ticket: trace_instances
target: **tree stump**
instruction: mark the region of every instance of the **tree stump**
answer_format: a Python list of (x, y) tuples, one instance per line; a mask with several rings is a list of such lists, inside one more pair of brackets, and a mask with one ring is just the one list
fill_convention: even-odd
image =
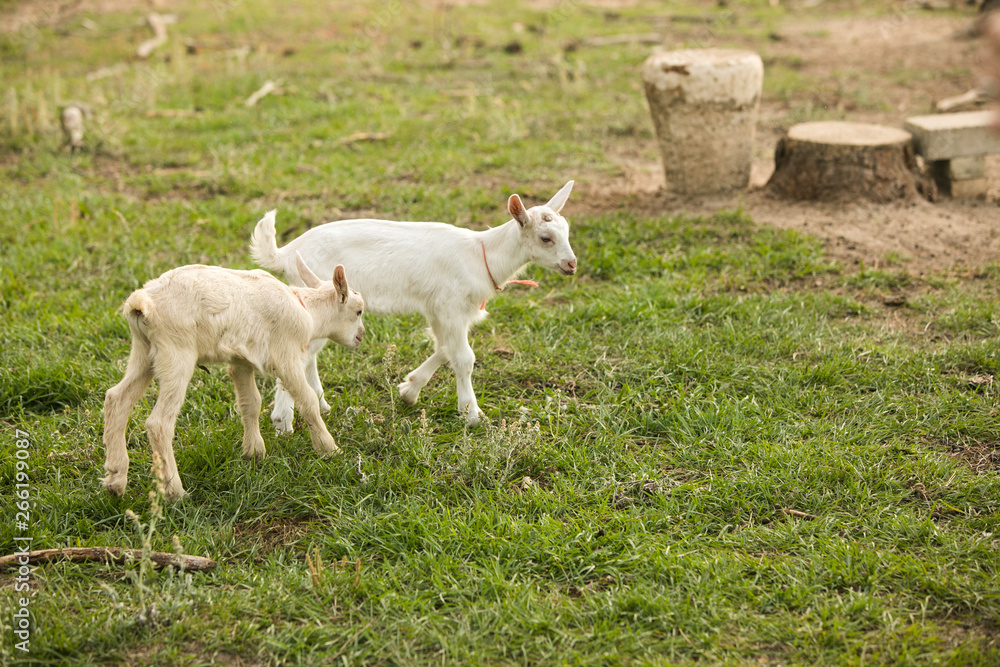
[(691, 49), (653, 54), (646, 60), (642, 72), (646, 95), (662, 155), (667, 187), (675, 192), (694, 195), (716, 193), (745, 188), (749, 181), (752, 151), (763, 76), (763, 64), (758, 54), (747, 51), (716, 49)]
[(770, 190), (784, 197), (801, 200), (863, 199), (881, 203), (922, 195), (933, 200), (935, 191), (932, 181), (920, 173), (913, 150), (911, 134), (900, 129), (870, 124), (833, 121), (801, 123), (792, 127), (786, 137), (779, 140), (775, 150), (775, 171), (768, 183)]

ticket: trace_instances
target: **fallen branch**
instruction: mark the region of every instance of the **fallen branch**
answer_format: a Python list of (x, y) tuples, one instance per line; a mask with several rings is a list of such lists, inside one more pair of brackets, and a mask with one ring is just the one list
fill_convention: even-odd
[(581, 44), (585, 46), (604, 46), (626, 44), (662, 44), (664, 40), (662, 35), (658, 33), (642, 33), (640, 34), (624, 34), (604, 36), (596, 36), (583, 39)]
[(148, 15), (147, 21), (154, 34), (153, 38), (144, 41), (136, 48), (136, 56), (143, 59), (147, 58), (168, 39), (166, 26), (177, 22), (177, 16), (172, 14), (162, 15), (154, 12)]
[(114, 65), (101, 68), (86, 75), (86, 81), (95, 81), (110, 77), (124, 72), (128, 70), (129, 65), (123, 63), (119, 63)]
[[(136, 562), (142, 559), (142, 550), (116, 547), (80, 547), (76, 548), (51, 549), (30, 551), (25, 554), (13, 554), (0, 557), (0, 571), (17, 568), (25, 564), (23, 561), (26, 555), (28, 564), (36, 565), (60, 561), (81, 562), (108, 562), (120, 565), (130, 560)], [(150, 558), (154, 565), (159, 568), (170, 566), (191, 571), (208, 571), (216, 568), (216, 562), (210, 558), (161, 552), (150, 552)]]
[(814, 520), (819, 518), (818, 516), (792, 509), (782, 508), (782, 513), (786, 515), (805, 519)]
[(195, 110), (181, 109), (150, 109), (145, 112), (146, 117), (188, 117), (197, 116), (199, 112)]
[(389, 134), (385, 133), (379, 133), (357, 132), (341, 138), (334, 142), (335, 146), (347, 145), (353, 143), (365, 141), (376, 141), (388, 139)]
[(254, 106), (264, 97), (272, 93), (276, 93), (279, 89), (276, 83), (272, 81), (267, 81), (264, 85), (250, 96), (249, 96), (245, 102), (245, 106), (250, 107)]
[(989, 98), (985, 91), (977, 88), (968, 91), (962, 94), (940, 100), (935, 105), (936, 110), (942, 112), (948, 112), (960, 107), (972, 104), (977, 104), (987, 101)]

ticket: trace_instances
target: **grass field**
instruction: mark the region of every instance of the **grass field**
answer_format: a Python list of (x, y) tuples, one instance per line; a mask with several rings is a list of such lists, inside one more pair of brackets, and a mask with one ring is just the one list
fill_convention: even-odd
[[(150, 36), (141, 8), (58, 16), (41, 12), (0, 40), (0, 553), (13, 553), (28, 535), (33, 548), (116, 546), (182, 552), (211, 557), (220, 565), (211, 573), (154, 572), (142, 565), (47, 564), (30, 572), (30, 653), (16, 649), (17, 571), (0, 573), (0, 664), (92, 665), (463, 664), (1000, 664), (1000, 420), (997, 388), (1000, 266), (916, 278), (903, 267), (846, 267), (825, 256), (820, 239), (761, 226), (738, 208), (699, 218), (674, 210), (655, 215), (587, 201), (588, 187), (616, 171), (607, 150), (618, 141), (653, 141), (637, 71), (650, 46), (630, 43), (610, 51), (573, 46), (588, 36), (638, 31), (663, 12), (709, 18), (673, 24), (678, 44), (762, 42), (788, 12), (764, 2), (629, 5), (612, 12), (567, 0), (546, 12), (514, 3), (460, 6), (399, 1), (286, 5), (250, 0), (204, 4), (182, 0), (168, 6), (180, 16), (168, 43), (147, 62), (132, 58), (136, 43)], [(418, 317), (368, 317), (366, 342), (354, 353), (328, 347), (320, 362), (332, 412), (326, 420), (344, 455), (327, 461), (315, 457), (301, 422), (291, 436), (277, 437), (262, 414), (268, 457), (258, 464), (240, 459), (241, 428), (224, 368), (197, 371), (177, 427), (176, 451), (188, 498), (160, 509), (142, 424), (156, 396), (151, 389), (134, 413), (128, 436), (133, 471), (126, 496), (113, 499), (101, 489), (103, 393), (120, 379), (130, 344), (119, 306), (130, 291), (169, 268), (199, 262), (249, 269), (248, 236), (263, 212), (278, 207), (278, 228), (291, 236), (332, 218), (362, 216), (439, 220), (479, 229), (504, 222), (510, 192), (541, 204), (570, 177), (581, 183), (564, 210), (581, 269), (573, 279), (530, 268), (541, 288), (503, 292), (471, 339), (478, 358), (474, 384), (490, 424), (467, 431), (456, 414), (453, 375), (442, 368), (413, 409), (398, 402), (394, 385), (431, 350)], [(58, 105), (73, 98), (92, 107), (85, 150), (62, 151)], [(790, 65), (772, 64), (764, 94), (791, 98), (810, 83)], [(28, 522), (16, 525), (18, 432), (27, 435)], [(877, 5), (828, 2), (816, 12), (879, 12)], [(248, 108), (243, 100), (271, 79), (283, 90)], [(882, 303), (903, 286), (909, 297), (901, 307)]]

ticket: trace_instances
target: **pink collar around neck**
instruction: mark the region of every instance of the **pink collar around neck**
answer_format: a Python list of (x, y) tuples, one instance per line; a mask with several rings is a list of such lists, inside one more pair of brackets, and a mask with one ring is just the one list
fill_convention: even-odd
[(484, 262), (487, 272), (494, 287), (497, 292), (503, 291), (504, 287), (508, 284), (519, 284), (534, 287), (538, 287), (538, 283), (530, 280), (508, 280), (502, 285), (498, 285), (493, 276), (488, 263), (486, 255), (485, 244), (481, 241), (481, 245)]
[[(491, 272), (486, 255), (485, 244), (481, 241), (484, 264), (492, 284), (497, 292), (503, 291), (503, 290), (506, 285), (511, 283), (524, 285), (532, 287), (537, 287), (539, 283), (529, 280), (509, 280), (504, 282), (503, 285), (498, 285)], [(480, 310), (485, 311), (487, 300), (484, 300), (480, 307)]]

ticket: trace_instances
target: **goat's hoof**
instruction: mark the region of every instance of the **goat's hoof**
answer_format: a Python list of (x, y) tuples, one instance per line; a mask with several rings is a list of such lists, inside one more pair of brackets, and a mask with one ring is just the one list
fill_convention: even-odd
[(320, 447), (313, 447), (320, 458), (329, 458), (337, 455), (341, 453), (341, 450), (336, 445), (331, 443), (328, 447), (324, 446)]
[(471, 411), (465, 414), (465, 418), (467, 426), (471, 427), (475, 427), (479, 426), (482, 420), (485, 419), (485, 414), (481, 410), (477, 410), (471, 413)]
[(290, 413), (283, 415), (272, 413), (271, 418), (273, 426), (278, 434), (288, 434), (293, 432), (293, 414)]
[(127, 478), (124, 476), (116, 480), (113, 476), (109, 475), (102, 480), (103, 485), (110, 494), (114, 496), (123, 496), (127, 483)]
[(164, 489), (164, 498), (170, 502), (176, 502), (182, 499), (187, 494), (182, 486), (178, 485), (174, 487), (169, 486)]
[(319, 397), (319, 407), (321, 414), (328, 414), (331, 410), (331, 406), (327, 403), (323, 397)]
[(259, 446), (247, 448), (245, 445), (242, 450), (242, 456), (247, 459), (260, 461), (259, 460), (264, 460), (266, 451), (262, 442)]
[(406, 404), (412, 406), (417, 402), (420, 393), (420, 389), (414, 389), (411, 382), (408, 380), (398, 385), (398, 389), (401, 400)]

